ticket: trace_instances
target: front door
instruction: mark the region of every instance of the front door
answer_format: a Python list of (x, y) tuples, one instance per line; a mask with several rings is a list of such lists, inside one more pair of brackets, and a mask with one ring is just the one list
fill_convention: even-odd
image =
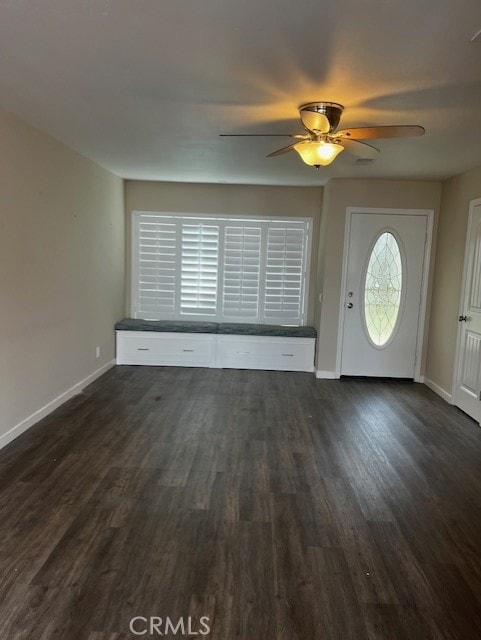
[(464, 287), (462, 294), (461, 311), (459, 317), (458, 354), (458, 365), (456, 377), (455, 396), (455, 404), (479, 422), (481, 421), (481, 296), (481, 199), (471, 202), (467, 234)]
[(345, 269), (344, 316), (342, 332), (341, 375), (406, 378), (414, 378), (418, 343), (419, 324), (423, 285), (428, 218), (427, 214), (393, 213), (363, 213), (352, 212), (350, 218), (350, 226)]

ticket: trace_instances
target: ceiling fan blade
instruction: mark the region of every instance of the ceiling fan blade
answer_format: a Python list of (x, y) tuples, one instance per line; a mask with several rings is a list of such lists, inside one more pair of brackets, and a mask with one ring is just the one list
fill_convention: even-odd
[(299, 143), (294, 143), (292, 144), (277, 150), (267, 155), (267, 157), (272, 157), (284, 154), (294, 149), (294, 146)]
[(302, 134), (219, 134), (219, 137), (289, 137), (299, 139), (304, 139), (309, 136)]
[(339, 138), (349, 138), (353, 140), (364, 139), (394, 138), (420, 136), (425, 133), (424, 127), (417, 125), (395, 125), (393, 126), (359, 127), (356, 127), (339, 131), (335, 133), (335, 136)]
[(354, 140), (348, 138), (338, 139), (336, 137), (335, 141), (337, 142), (347, 151), (352, 155), (359, 158), (368, 159), (374, 159), (378, 157), (379, 151), (378, 149), (366, 143)]
[(325, 114), (314, 111), (308, 110), (301, 110), (300, 113), (301, 120), (303, 124), (308, 130), (313, 132), (328, 133), (331, 127), (329, 120)]

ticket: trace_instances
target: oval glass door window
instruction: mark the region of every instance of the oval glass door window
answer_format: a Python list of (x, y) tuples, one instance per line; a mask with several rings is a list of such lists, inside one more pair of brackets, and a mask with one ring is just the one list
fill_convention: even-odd
[(394, 334), (399, 316), (403, 279), (402, 261), (399, 244), (393, 234), (386, 231), (381, 234), (375, 243), (369, 259), (365, 280), (364, 311), (366, 329), (373, 344), (378, 347), (386, 345)]

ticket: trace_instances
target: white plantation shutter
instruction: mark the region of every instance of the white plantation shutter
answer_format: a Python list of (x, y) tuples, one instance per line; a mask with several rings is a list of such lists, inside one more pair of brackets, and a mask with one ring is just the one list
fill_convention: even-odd
[(193, 223), (182, 224), (182, 253), (180, 313), (189, 315), (193, 314), (213, 316), (217, 316), (217, 292), (219, 253), (219, 226)]
[(139, 220), (137, 231), (137, 239), (136, 252), (138, 277), (136, 283), (137, 293), (135, 301), (136, 307), (134, 316), (146, 319), (153, 319), (161, 317), (170, 318), (175, 314), (175, 294), (178, 277), (176, 272), (177, 232), (175, 223), (159, 220), (156, 216), (142, 215)]
[(240, 223), (225, 225), (224, 236), (223, 288), (223, 298), (222, 317), (227, 321), (234, 321), (239, 319), (257, 321), (259, 317), (259, 299), (262, 238), (262, 229), (260, 224), (248, 226)]
[(299, 325), (306, 322), (306, 305), (307, 269), (310, 247), (310, 220), (306, 218), (238, 218), (186, 216), (134, 211), (133, 220), (132, 276), (132, 317), (148, 319), (206, 319), (214, 321)]
[(267, 322), (293, 324), (302, 324), (304, 320), (304, 287), (306, 263), (306, 254), (305, 250), (306, 238), (306, 230), (303, 224), (296, 223), (274, 223), (269, 225), (266, 252), (264, 316)]

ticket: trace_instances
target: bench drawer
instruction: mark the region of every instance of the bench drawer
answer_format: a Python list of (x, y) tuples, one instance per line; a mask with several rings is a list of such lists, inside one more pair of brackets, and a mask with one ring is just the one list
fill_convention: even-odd
[(214, 366), (215, 354), (215, 334), (196, 334), (161, 332), (139, 332), (117, 331), (117, 364), (124, 364), (165, 365), (174, 366), (196, 366), (207, 367)]
[(255, 369), (296, 371), (313, 371), (314, 361), (315, 339), (309, 338), (256, 337), (252, 336), (220, 335), (218, 339), (217, 352), (217, 366), (223, 368)]

